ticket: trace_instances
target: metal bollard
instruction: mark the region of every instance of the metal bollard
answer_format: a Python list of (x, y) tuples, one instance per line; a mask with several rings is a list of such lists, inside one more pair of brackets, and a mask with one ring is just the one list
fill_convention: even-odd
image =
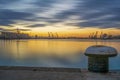
[(109, 61), (109, 57), (112, 57), (117, 56), (117, 50), (115, 48), (107, 46), (100, 45), (96, 45), (94, 46), (88, 47), (85, 52), (85, 55), (88, 56), (88, 70), (94, 72), (108, 72), (109, 70), (109, 63), (108, 65)]

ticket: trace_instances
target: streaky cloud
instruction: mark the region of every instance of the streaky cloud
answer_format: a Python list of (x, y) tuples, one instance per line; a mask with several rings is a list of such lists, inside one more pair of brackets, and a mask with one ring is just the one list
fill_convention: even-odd
[(36, 28), (37, 27), (44, 27), (48, 25), (45, 24), (36, 24), (27, 26), (26, 27)]
[[(120, 28), (120, 15), (119, 17), (120, 11), (120, 0), (33, 0), (35, 1), (29, 0), (11, 0), (13, 1), (7, 0), (0, 0), (0, 26), (9, 26), (12, 24), (17, 24), (17, 20), (26, 21), (27, 21), (30, 23), (32, 22), (33, 24), (29, 24), (26, 27), (34, 28), (37, 27), (44, 27), (49, 24), (53, 24), (62, 23), (66, 25), (67, 26), (73, 26), (81, 28), (87, 28), (85, 27), (94, 28)], [(14, 4), (12, 5), (14, 6), (10, 5), (10, 4), (14, 3), (14, 2), (20, 5), (22, 5), (22, 7), (15, 8)], [(37, 23), (35, 22), (45, 22), (45, 24)], [(73, 16), (77, 16), (77, 18), (70, 18)], [(8, 7), (10, 6), (11, 8)], [(29, 8), (28, 6), (29, 4)], [(27, 23), (25, 24), (27, 25)], [(19, 3), (20, 2), (22, 3)], [(68, 21), (70, 22), (67, 22)]]
[(14, 21), (19, 20), (24, 20), (28, 17), (32, 16), (33, 14), (22, 12), (17, 12), (12, 10), (4, 9), (0, 9), (0, 25), (3, 26), (10, 26), (11, 24), (15, 24), (16, 22)]

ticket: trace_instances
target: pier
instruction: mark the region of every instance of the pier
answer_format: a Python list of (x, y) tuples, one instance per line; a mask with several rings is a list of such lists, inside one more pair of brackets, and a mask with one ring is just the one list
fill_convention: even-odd
[(3, 66), (5, 67), (0, 67), (0, 80), (120, 80), (120, 71), (118, 70), (110, 71), (107, 73), (99, 73), (89, 72), (89, 71), (85, 69), (67, 68), (45, 68), (41, 67), (43, 68), (35, 67), (9, 67), (5, 66), (7, 67)]

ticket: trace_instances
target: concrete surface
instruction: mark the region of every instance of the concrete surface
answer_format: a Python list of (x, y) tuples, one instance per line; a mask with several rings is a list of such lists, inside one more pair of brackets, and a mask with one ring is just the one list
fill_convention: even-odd
[(120, 71), (111, 71), (107, 73), (96, 73), (90, 72), (84, 69), (67, 68), (47, 68), (31, 67), (13, 67), (1, 66), (0, 69), (0, 80), (120, 80)]

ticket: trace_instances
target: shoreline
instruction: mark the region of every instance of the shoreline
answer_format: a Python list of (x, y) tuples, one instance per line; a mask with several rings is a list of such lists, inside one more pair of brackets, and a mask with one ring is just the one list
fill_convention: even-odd
[(2, 38), (0, 38), (0, 40), (45, 40), (43, 39), (50, 40), (120, 40), (120, 39), (112, 38), (114, 39), (98, 39), (100, 38), (96, 39), (84, 38), (15, 38), (11, 39), (7, 38), (6, 39)]

